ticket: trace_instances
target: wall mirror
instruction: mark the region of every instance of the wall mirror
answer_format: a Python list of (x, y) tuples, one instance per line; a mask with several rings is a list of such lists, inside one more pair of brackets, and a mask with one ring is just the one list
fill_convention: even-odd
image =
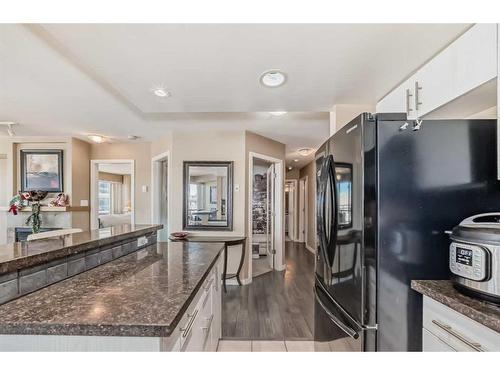
[(186, 161), (184, 164), (184, 193), (183, 216), (183, 226), (185, 230), (232, 231), (232, 208), (233, 174), (233, 162), (212, 162)]

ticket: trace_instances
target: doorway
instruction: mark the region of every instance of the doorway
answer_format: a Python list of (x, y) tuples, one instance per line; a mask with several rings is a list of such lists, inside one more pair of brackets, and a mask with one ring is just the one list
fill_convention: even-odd
[(283, 200), (284, 185), (282, 167), (283, 169), (283, 161), (258, 154), (250, 153), (249, 164), (249, 235), (251, 272), (253, 277), (275, 270), (282, 270), (284, 266), (283, 257), (284, 253)]
[(151, 184), (152, 188), (151, 211), (152, 215), (151, 222), (163, 225), (163, 229), (158, 231), (158, 241), (163, 242), (168, 241), (169, 235), (169, 194), (169, 153), (165, 152), (152, 158), (152, 180)]
[(134, 187), (135, 179), (135, 175), (134, 160), (111, 159), (107, 160), (91, 160), (91, 229), (106, 228), (126, 224), (131, 225), (135, 225), (135, 191)]
[(286, 180), (285, 183), (285, 241), (297, 241), (296, 235), (297, 229), (297, 217), (297, 180)]
[(297, 241), (303, 243), (307, 243), (308, 229), (308, 176), (299, 179), (299, 193), (298, 191), (299, 199), (299, 225), (298, 232)]

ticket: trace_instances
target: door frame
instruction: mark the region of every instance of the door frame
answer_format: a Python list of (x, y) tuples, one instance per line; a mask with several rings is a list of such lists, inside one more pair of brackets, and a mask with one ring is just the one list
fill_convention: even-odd
[(170, 209), (171, 177), (171, 162), (170, 151), (166, 151), (151, 158), (151, 224), (157, 223), (161, 222), (159, 204), (161, 196), (159, 187), (161, 182), (160, 180), (161, 174), (161, 162), (167, 161), (167, 225), (163, 229), (168, 235), (170, 232), (170, 222), (171, 214)]
[(284, 166), (284, 160), (275, 158), (270, 156), (253, 152), (249, 152), (248, 157), (248, 183), (247, 185), (248, 197), (247, 225), (248, 249), (246, 257), (249, 265), (249, 280), (252, 281), (252, 234), (253, 230), (252, 225), (253, 177), (253, 163), (255, 158), (261, 159), (271, 163), (275, 164), (276, 181), (275, 190), (276, 209), (275, 224), (275, 231), (276, 235), (275, 242), (275, 247), (276, 251), (274, 265), (274, 269), (279, 271), (284, 270), (286, 266), (285, 261), (285, 242), (284, 219), (284, 183), (285, 179)]
[[(292, 208), (290, 211), (290, 204), (289, 207), (289, 219), (290, 217), (290, 212), (292, 212), (292, 218), (291, 222), (292, 232), (292, 236), (290, 236), (290, 221), (289, 226), (288, 234), (291, 241), (297, 241), (297, 235), (298, 213), (298, 179), (286, 179), (284, 184), (291, 184), (293, 189), (292, 202)], [(290, 197), (290, 191), (289, 194)]]
[(135, 159), (94, 159), (90, 161), (90, 229), (99, 229), (98, 220), (98, 195), (98, 168), (99, 164), (124, 164), (126, 163), (131, 164), (131, 224), (135, 225)]
[[(308, 216), (309, 210), (308, 199), (309, 195), (308, 182), (308, 176), (305, 176), (299, 179), (299, 231), (298, 242), (305, 243), (307, 248), (308, 228)], [(302, 193), (300, 181), (304, 181), (303, 195)], [(303, 204), (304, 208), (302, 210), (300, 200), (303, 196)]]

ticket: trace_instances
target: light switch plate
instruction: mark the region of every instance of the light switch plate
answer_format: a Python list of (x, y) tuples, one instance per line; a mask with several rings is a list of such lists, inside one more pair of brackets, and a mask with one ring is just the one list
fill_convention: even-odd
[(142, 191), (143, 193), (147, 193), (148, 191), (148, 186), (146, 185), (142, 185)]
[(88, 200), (80, 200), (80, 206), (83, 207), (88, 207), (89, 203), (88, 205)]
[(238, 192), (240, 189), (240, 187), (237, 183), (234, 187), (235, 192)]

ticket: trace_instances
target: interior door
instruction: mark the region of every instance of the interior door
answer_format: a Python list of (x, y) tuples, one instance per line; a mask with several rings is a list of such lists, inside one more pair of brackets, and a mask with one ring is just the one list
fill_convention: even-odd
[(267, 234), (267, 244), (266, 249), (269, 265), (273, 270), (274, 266), (275, 240), (275, 167), (273, 163), (267, 170), (267, 211), (267, 224), (266, 228)]
[(299, 183), (299, 231), (297, 235), (297, 237), (298, 241), (302, 243), (305, 242), (305, 198), (306, 200), (305, 193), (305, 180), (300, 178)]

